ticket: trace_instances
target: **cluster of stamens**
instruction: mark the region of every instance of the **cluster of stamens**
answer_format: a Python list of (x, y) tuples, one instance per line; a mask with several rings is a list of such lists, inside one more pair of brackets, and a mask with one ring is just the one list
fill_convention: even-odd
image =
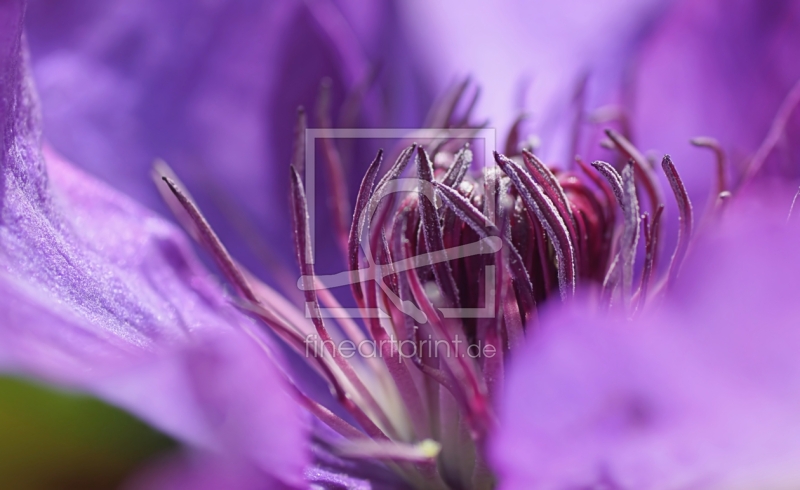
[[(605, 132), (620, 158), (617, 166), (598, 161), (589, 166), (578, 158), (574, 171), (548, 168), (529, 148), (505, 155), (494, 152), (494, 161), (475, 168), (469, 143), (454, 150), (452, 140), (404, 147), (379, 179), (384, 153), (379, 152), (361, 182), (349, 229), (340, 231), (347, 272), (322, 278), (315, 273), (310, 244), (308, 205), (303, 178), (304, 155), (298, 138), (291, 168), (291, 201), (295, 243), (305, 304), (300, 310), (240, 266), (231, 257), (174, 176), (165, 167), (159, 171), (174, 196), (171, 204), (189, 232), (210, 252), (236, 292), (240, 306), (266, 324), (328, 383), (340, 407), (327, 407), (305, 394), (287, 373), (287, 381), (308, 411), (343, 437), (330, 443), (331, 450), (344, 457), (380, 461), (417, 488), (493, 488), (494, 481), (485, 459), (486, 438), (496, 424), (492, 401), (502, 392), (505, 362), (537, 324), (537, 311), (545, 301), (569, 301), (581, 288), (631, 317), (676, 276), (692, 233), (693, 213), (686, 191), (668, 155), (661, 162), (679, 205), (681, 230), (673, 260), (658, 281), (656, 264), (664, 205), (652, 166), (625, 137), (611, 130)], [(356, 309), (342, 307), (328, 288), (349, 284)], [(329, 165), (341, 165), (335, 148), (329, 144), (325, 152)], [(640, 238), (644, 240), (644, 264), (634, 269)], [(298, 135), (304, 131), (305, 117), (301, 113)], [(647, 204), (639, 204), (639, 193), (647, 197)]]

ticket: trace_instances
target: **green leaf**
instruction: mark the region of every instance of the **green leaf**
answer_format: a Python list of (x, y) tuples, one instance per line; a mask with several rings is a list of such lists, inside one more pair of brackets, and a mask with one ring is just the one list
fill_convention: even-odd
[(129, 414), (91, 397), (59, 391), (18, 378), (0, 377), (0, 488), (7, 490), (105, 489), (116, 488), (147, 459), (176, 447), (174, 442)]

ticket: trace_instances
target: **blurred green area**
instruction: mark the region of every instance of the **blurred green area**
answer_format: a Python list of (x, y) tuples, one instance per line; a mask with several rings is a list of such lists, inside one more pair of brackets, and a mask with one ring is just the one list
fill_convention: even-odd
[(91, 397), (62, 392), (20, 379), (0, 376), (0, 490), (49, 490), (76, 489), (87, 490), (116, 488), (146, 460), (175, 447), (175, 442), (128, 414)]

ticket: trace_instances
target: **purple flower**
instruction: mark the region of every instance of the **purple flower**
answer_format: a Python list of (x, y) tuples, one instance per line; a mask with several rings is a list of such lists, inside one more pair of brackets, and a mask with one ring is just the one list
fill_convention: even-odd
[(800, 480), (795, 462), (800, 451), (800, 420), (795, 409), (800, 392), (800, 365), (795, 354), (800, 346), (797, 273), (800, 263), (794, 258), (799, 236), (795, 222), (785, 225), (785, 208), (746, 199), (735, 203), (722, 218), (698, 238), (680, 276), (661, 306), (632, 321), (601, 315), (589, 304), (551, 310), (538, 334), (513, 360), (505, 398), (501, 405), (501, 429), (494, 445), (493, 457), (503, 488), (793, 488)]
[[(133, 173), (160, 154), (176, 166), (156, 165), (157, 186), (172, 212), (227, 280), (228, 295), (198, 264), (183, 233), (72, 166), (41, 142), (39, 114), (22, 33), (23, 2), (0, 6), (0, 70), (3, 138), (0, 231), (0, 368), (94, 394), (132, 412), (191, 448), (151, 467), (130, 484), (136, 488), (210, 487), (439, 488), (666, 488), (795, 485), (797, 371), (793, 275), (795, 235), (784, 222), (790, 200), (775, 183), (765, 204), (765, 177), (781, 169), (774, 150), (791, 132), (795, 96), (782, 72), (775, 77), (780, 97), (767, 90), (753, 109), (753, 125), (703, 125), (721, 140), (694, 140), (716, 151), (718, 172), (711, 203), (693, 207), (691, 183), (667, 155), (659, 168), (639, 150), (661, 140), (676, 145), (678, 130), (648, 122), (678, 110), (680, 103), (651, 111), (630, 84), (662, 85), (668, 77), (653, 76), (676, 54), (661, 45), (688, 19), (722, 26), (708, 50), (725, 49), (725, 15), (766, 29), (779, 49), (787, 42), (776, 18), (794, 19), (790, 4), (756, 8), (748, 1), (719, 13), (715, 4), (644, 2), (629, 19), (631, 2), (615, 1), (570, 17), (576, 28), (613, 29), (618, 35), (609, 40), (559, 22), (528, 38), (524, 23), (503, 29), (528, 10), (501, 10), (495, 25), (513, 47), (499, 54), (458, 36), (452, 66), (390, 55), (410, 41), (429, 44), (431, 14), (404, 32), (389, 1), (365, 12), (348, 2), (176, 4), (91, 3), (65, 14), (65, 31), (53, 37), (44, 3), (34, 4), (29, 24), (34, 71), (43, 87), (47, 136), (68, 156), (120, 183), (109, 161)], [(307, 117), (294, 106), (318, 95), (323, 102), (310, 112), (328, 129), (331, 105), (359, 99), (366, 125), (410, 121), (444, 72), (477, 62), (478, 81), (495, 93), (505, 93), (531, 66), (515, 66), (516, 52), (543, 46), (563, 36), (561, 48), (535, 58), (543, 85), (533, 103), (487, 110), (511, 128), (502, 152), (484, 160), (470, 81), (455, 85), (431, 109), (427, 125), (449, 131), (419, 138), (418, 144), (380, 151), (362, 177), (350, 221), (345, 164), (335, 144), (322, 142), (332, 197), (331, 219), (316, 220), (348, 270), (319, 277), (312, 254), (303, 135)], [(283, 226), (273, 218), (286, 185), (303, 302), (298, 308), (248, 270), (252, 257), (239, 261), (233, 223), (203, 217), (215, 190), (202, 179), (220, 180), (243, 207), (240, 215), (274, 233)], [(546, 108), (548, 116), (529, 127), (517, 116), (529, 106)], [(317, 92), (319, 77), (329, 69), (344, 93)], [(536, 12), (557, 19), (572, 2), (557, 7), (539, 2)], [(658, 14), (667, 12), (643, 51), (635, 50)], [(390, 60), (376, 89), (366, 89), (381, 58)], [(568, 163), (577, 151), (610, 161)], [(149, 203), (138, 176), (124, 185)], [(407, 81), (419, 70), (435, 72), (417, 87)], [(533, 127), (548, 141), (542, 162)], [(269, 157), (292, 165), (257, 164)], [(353, 296), (345, 298), (335, 286), (348, 286)], [(734, 59), (753, 45), (744, 40)], [(767, 138), (752, 135), (771, 125)], [(748, 86), (724, 87), (733, 95)]]

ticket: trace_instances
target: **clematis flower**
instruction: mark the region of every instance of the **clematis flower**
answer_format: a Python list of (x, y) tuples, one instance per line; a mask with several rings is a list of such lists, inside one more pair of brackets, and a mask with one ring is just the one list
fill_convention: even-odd
[[(656, 177), (658, 170), (631, 141), (631, 131), (607, 129), (610, 162), (546, 165), (515, 123), (502, 152), (483, 162), (465, 140), (475, 143), (474, 106), (463, 99), (467, 83), (455, 88), (431, 113), (447, 134), (406, 147), (379, 152), (360, 182), (352, 223), (335, 237), (348, 269), (338, 276), (319, 277), (313, 267), (302, 141), (296, 136), (288, 166), (292, 228), (304, 305), (296, 308), (234, 258), (179, 178), (184, 173), (157, 165), (160, 189), (186, 231), (216, 263), (233, 295), (226, 297), (189, 252), (185, 237), (159, 218), (81, 173), (40, 145), (39, 122), (21, 34), (22, 6), (13, 2), (3, 6), (2, 21), (10, 33), (2, 47), (3, 165), (1, 258), (4, 326), (0, 360), (4, 368), (93, 393), (123, 407), (196, 448), (152, 469), (133, 484), (143, 488), (305, 486), (360, 488), (494, 488), (497, 482), (508, 488), (755, 486), (796, 483), (789, 462), (796, 456), (791, 405), (795, 395), (791, 296), (765, 287), (756, 296), (740, 286), (761, 280), (781, 285), (794, 266), (771, 263), (789, 252), (793, 234), (770, 222), (776, 211), (762, 207), (757, 226), (739, 213), (763, 168), (759, 158), (748, 158), (735, 190), (718, 178), (716, 188), (732, 207), (713, 201), (703, 221), (697, 219), (682, 175), (667, 155), (660, 164), (666, 187)], [(679, 215), (675, 248), (664, 245), (666, 195), (672, 194)], [(362, 324), (352, 320), (328, 286), (348, 285)], [(335, 175), (344, 173), (336, 147), (328, 144), (324, 155)], [(334, 178), (333, 223), (347, 205)], [(308, 388), (306, 375), (329, 386), (332, 398)], [(297, 370), (278, 352), (278, 343), (295, 352), (291, 362), (307, 364)], [(306, 121), (301, 111), (294, 134), (302, 136)], [(756, 318), (771, 324), (755, 334)], [(506, 359), (511, 358), (509, 384), (505, 384)], [(737, 301), (732, 311), (720, 298)]]

